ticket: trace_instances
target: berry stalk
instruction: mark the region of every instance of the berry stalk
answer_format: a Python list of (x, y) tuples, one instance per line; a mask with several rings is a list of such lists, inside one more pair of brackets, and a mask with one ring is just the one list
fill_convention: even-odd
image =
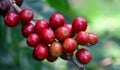
[(85, 70), (85, 69), (84, 65), (81, 64), (76, 61), (72, 58), (70, 58), (69, 61), (73, 62), (79, 69), (80, 70)]
[[(67, 59), (75, 64), (79, 69), (80, 70), (86, 70), (84, 66), (84, 65), (81, 64), (72, 58), (68, 56)], [(67, 56), (67, 55), (64, 51), (63, 55)]]

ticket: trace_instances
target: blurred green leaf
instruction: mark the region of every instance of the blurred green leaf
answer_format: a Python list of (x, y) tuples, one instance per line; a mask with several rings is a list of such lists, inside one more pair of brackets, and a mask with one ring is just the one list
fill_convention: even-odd
[(58, 11), (64, 13), (66, 13), (68, 16), (73, 17), (74, 15), (74, 14), (70, 7), (68, 3), (68, 0), (47, 0), (48, 3), (54, 8)]

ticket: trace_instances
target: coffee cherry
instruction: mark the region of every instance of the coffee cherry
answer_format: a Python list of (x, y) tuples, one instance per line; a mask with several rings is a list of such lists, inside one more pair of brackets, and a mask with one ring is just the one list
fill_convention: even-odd
[(57, 60), (58, 57), (54, 56), (49, 53), (48, 58), (47, 56), (47, 60), (50, 62), (53, 62)]
[(28, 22), (30, 23), (24, 24), (22, 26), (22, 32), (23, 36), (27, 38), (30, 34), (34, 33), (35, 27), (32, 23)]
[(33, 11), (29, 9), (22, 9), (20, 13), (19, 14), (20, 18), (24, 23), (28, 23), (29, 22), (33, 19), (34, 15)]
[(98, 38), (97, 35), (96, 35), (93, 33), (88, 33), (89, 37), (89, 44), (94, 45), (98, 42)]
[(73, 20), (72, 25), (74, 32), (79, 33), (77, 32), (84, 31), (85, 31), (87, 27), (87, 22), (85, 18), (79, 17), (77, 17)]
[(39, 60), (37, 61), (41, 61), (47, 58), (49, 53), (48, 48), (46, 45), (42, 44), (38, 44), (37, 47), (34, 48), (33, 55), (34, 59)]
[(54, 32), (50, 29), (44, 29), (41, 33), (41, 39), (44, 44), (49, 44), (53, 42), (55, 38), (55, 36)]
[(15, 0), (15, 3), (20, 7), (23, 3), (24, 0)]
[(65, 60), (68, 60), (72, 58), (74, 54), (73, 52), (68, 52), (66, 53), (67, 52), (63, 53), (60, 57)]
[(29, 46), (34, 47), (35, 47), (39, 44), (40, 40), (41, 40), (39, 35), (35, 34), (30, 34), (27, 39), (26, 41)]
[(5, 17), (4, 21), (6, 25), (10, 27), (14, 27), (18, 25), (19, 21), (19, 16), (16, 14), (12, 12), (11, 12), (7, 13), (7, 15)]
[(69, 37), (74, 37), (75, 36), (75, 32), (74, 32), (71, 24), (64, 24), (63, 27), (65, 27), (69, 29), (71, 36)]
[(63, 51), (68, 52), (74, 52), (76, 50), (77, 46), (77, 42), (72, 38), (69, 38), (65, 39), (62, 45)]
[(57, 42), (53, 42), (50, 47), (50, 51), (51, 55), (56, 56), (56, 57), (61, 55), (62, 53), (62, 45), (61, 44)]
[(70, 37), (70, 33), (69, 29), (68, 29), (65, 27), (59, 27), (55, 32), (55, 34), (58, 40), (63, 40)]
[(87, 64), (91, 61), (92, 57), (92, 56), (89, 51), (83, 48), (81, 49), (79, 49), (76, 54), (76, 57), (78, 61), (82, 64)]
[(41, 34), (41, 33), (44, 29), (48, 29), (49, 28), (48, 23), (48, 22), (43, 20), (38, 20), (37, 23), (36, 21), (35, 30), (37, 34)]
[(87, 45), (89, 41), (89, 37), (88, 33), (84, 31), (81, 31), (77, 34), (76, 39), (77, 43), (81, 45)]
[(63, 14), (54, 14), (50, 17), (49, 22), (49, 24), (52, 29), (55, 30), (60, 27), (64, 25), (65, 20), (63, 16), (61, 15)]

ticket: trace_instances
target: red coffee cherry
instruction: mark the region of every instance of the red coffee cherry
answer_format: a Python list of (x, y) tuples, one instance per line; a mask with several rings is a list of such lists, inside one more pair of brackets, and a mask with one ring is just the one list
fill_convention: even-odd
[(70, 33), (69, 29), (68, 29), (65, 27), (59, 27), (55, 32), (56, 38), (59, 40), (63, 40), (70, 37)]
[(75, 32), (74, 32), (71, 24), (64, 24), (63, 27), (65, 27), (69, 29), (71, 36), (69, 37), (74, 37), (75, 36)]
[(74, 54), (73, 52), (68, 52), (66, 53), (67, 52), (63, 53), (60, 57), (65, 60), (68, 60), (72, 58)]
[(89, 37), (88, 33), (84, 31), (81, 31), (77, 34), (76, 39), (77, 43), (81, 45), (87, 45), (89, 41)]
[(49, 28), (48, 23), (47, 21), (42, 20), (38, 20), (35, 25), (35, 29), (36, 33), (40, 35), (41, 33), (44, 29), (48, 29)]
[(69, 38), (65, 39), (62, 45), (63, 51), (68, 52), (74, 52), (76, 50), (77, 46), (77, 42), (72, 38)]
[(41, 33), (41, 39), (44, 44), (49, 44), (53, 42), (55, 38), (55, 36), (54, 32), (50, 29), (44, 29)]
[(41, 61), (47, 58), (49, 53), (48, 48), (46, 45), (42, 44), (38, 44), (37, 47), (34, 48), (33, 55), (34, 59), (39, 60), (37, 61)]
[(56, 57), (61, 55), (62, 53), (62, 45), (61, 44), (57, 42), (53, 42), (50, 47), (50, 49), (49, 49), (52, 56), (56, 56)]
[(79, 49), (76, 54), (76, 57), (78, 61), (82, 64), (87, 64), (91, 61), (92, 57), (92, 56), (89, 51), (83, 48), (81, 49)]
[(33, 11), (29, 9), (22, 9), (20, 13), (19, 14), (20, 18), (24, 23), (28, 23), (29, 22), (33, 19), (34, 15)]
[(48, 58), (47, 56), (47, 60), (50, 62), (53, 62), (57, 60), (58, 57), (54, 56), (49, 53)]
[(40, 40), (40, 36), (36, 34), (30, 34), (26, 40), (27, 44), (32, 47), (35, 47), (39, 44)]
[(85, 31), (87, 27), (87, 20), (84, 18), (80, 17), (76, 17), (76, 19), (75, 17), (72, 23), (72, 25), (74, 32), (76, 32), (77, 33), (81, 31)]
[(7, 15), (5, 17), (4, 21), (6, 25), (10, 27), (14, 27), (18, 25), (19, 21), (19, 16), (16, 14), (12, 12), (11, 12), (7, 13)]
[(34, 33), (35, 27), (32, 23), (28, 22), (30, 23), (24, 24), (22, 26), (22, 32), (23, 36), (27, 38), (30, 34)]
[(88, 33), (89, 37), (89, 44), (94, 45), (98, 42), (98, 38), (97, 35), (96, 35), (93, 33)]
[(50, 17), (49, 22), (49, 24), (52, 29), (55, 30), (60, 27), (64, 25), (65, 20), (62, 14), (54, 14)]

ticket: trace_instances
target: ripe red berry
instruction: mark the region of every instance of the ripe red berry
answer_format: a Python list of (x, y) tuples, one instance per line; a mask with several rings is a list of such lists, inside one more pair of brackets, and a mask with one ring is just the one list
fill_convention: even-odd
[(57, 42), (53, 42), (50, 47), (50, 51), (51, 55), (56, 56), (56, 57), (61, 55), (62, 53), (62, 45), (61, 44)]
[(54, 56), (49, 53), (49, 54), (47, 58), (48, 61), (51, 62), (55, 62), (53, 61), (57, 60), (58, 57)]
[(64, 16), (63, 18), (62, 14), (54, 14), (50, 17), (49, 22), (49, 24), (52, 29), (55, 30), (59, 27), (63, 26), (65, 21)]
[(98, 42), (98, 38), (97, 35), (96, 35), (93, 33), (88, 33), (89, 37), (89, 44), (94, 45)]
[(89, 37), (88, 33), (84, 31), (81, 31), (77, 34), (76, 39), (77, 43), (81, 45), (87, 45), (89, 41)]
[(79, 49), (76, 54), (76, 57), (78, 61), (82, 64), (87, 64), (91, 61), (92, 57), (92, 56), (89, 51), (83, 48), (81, 49)]
[(34, 48), (33, 55), (34, 59), (35, 59), (39, 61), (41, 61), (47, 58), (49, 53), (48, 48), (46, 45), (42, 44), (38, 44), (36, 48)]
[(49, 44), (53, 42), (55, 38), (55, 36), (54, 32), (50, 29), (44, 29), (41, 33), (41, 39), (44, 44)]
[(5, 17), (4, 21), (6, 25), (10, 27), (14, 27), (18, 25), (19, 21), (19, 16), (16, 14), (12, 12), (11, 12), (7, 13), (7, 15)]
[(65, 39), (62, 45), (63, 51), (68, 52), (74, 52), (76, 50), (77, 46), (77, 42), (72, 38), (69, 38)]
[(36, 34), (30, 34), (26, 40), (27, 44), (32, 47), (35, 47), (39, 44), (40, 40), (40, 36)]
[(21, 10), (19, 14), (20, 18), (24, 23), (28, 23), (29, 22), (33, 19), (34, 15), (33, 11), (29, 9), (24, 9), (22, 10)]
[(69, 29), (68, 29), (65, 27), (59, 27), (55, 32), (55, 34), (58, 40), (63, 40), (70, 37), (70, 33)]
[(47, 21), (42, 20), (38, 20), (35, 25), (35, 30), (37, 34), (41, 34), (41, 33), (44, 29), (48, 29), (49, 28), (48, 23)]
[(63, 53), (60, 57), (65, 60), (68, 60), (72, 58), (74, 54), (73, 52), (68, 52), (66, 53), (67, 52)]
[(74, 37), (75, 36), (75, 32), (74, 32), (71, 24), (64, 24), (63, 27), (65, 27), (69, 29), (70, 31), (71, 36), (69, 37)]
[(77, 32), (84, 31), (85, 31), (87, 27), (87, 22), (85, 18), (77, 17), (73, 20), (72, 25), (74, 32), (79, 33)]
[(23, 24), (22, 27), (22, 33), (24, 37), (28, 37), (30, 34), (34, 33), (35, 27), (32, 23), (26, 23), (28, 24)]

